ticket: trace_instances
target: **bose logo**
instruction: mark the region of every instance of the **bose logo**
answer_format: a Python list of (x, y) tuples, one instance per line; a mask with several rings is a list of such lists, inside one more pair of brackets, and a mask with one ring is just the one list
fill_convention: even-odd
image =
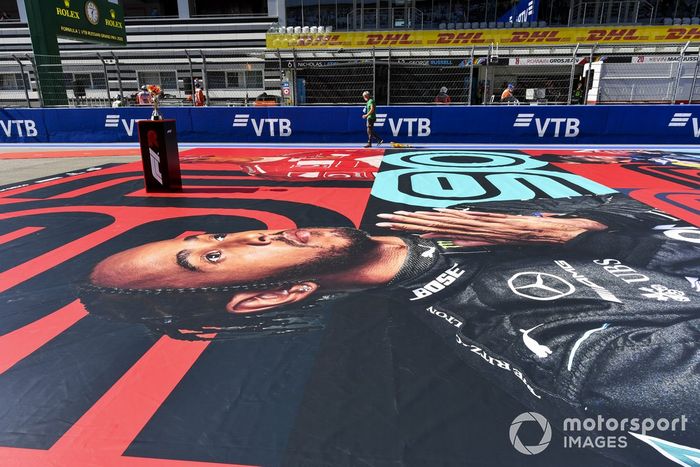
[[(38, 133), (36, 127), (36, 123), (32, 120), (0, 120), (0, 125), (6, 137), (17, 136), (21, 137), (25, 136), (32, 137), (37, 136)], [(13, 136), (13, 127), (15, 131)]]
[(694, 137), (700, 137), (700, 126), (698, 122), (698, 118), (696, 117), (691, 118), (693, 113), (675, 113), (669, 122), (668, 127), (686, 127), (689, 121), (692, 121)]
[(106, 115), (105, 122), (105, 128), (119, 128), (120, 121), (124, 129), (128, 136), (133, 136), (134, 132), (135, 123), (144, 119), (121, 119), (119, 114), (110, 114)]
[(415, 297), (408, 299), (411, 301), (419, 300), (425, 298), (443, 290), (450, 285), (455, 282), (456, 279), (463, 275), (465, 271), (460, 269), (458, 264), (454, 264), (444, 272), (428, 283), (421, 287), (411, 290)]
[[(580, 120), (576, 118), (544, 118), (546, 119), (535, 118), (535, 113), (519, 113), (516, 117), (513, 127), (529, 127), (534, 119), (537, 132), (539, 138), (545, 137), (546, 133), (549, 128), (553, 128), (551, 136), (556, 137), (575, 137), (579, 135)], [(562, 124), (564, 124), (564, 130), (562, 135)]]
[(393, 136), (398, 136), (405, 123), (406, 131), (407, 131), (406, 136), (412, 136), (423, 137), (428, 137), (431, 133), (430, 125), (431, 123), (429, 118), (401, 118), (395, 119), (391, 118), (387, 118), (387, 114), (377, 114), (377, 118), (375, 124), (376, 127), (383, 127), (386, 122), (388, 122)]
[(289, 119), (279, 118), (275, 118), (251, 119), (249, 114), (236, 114), (234, 117), (232, 126), (244, 128), (247, 127), (249, 122), (252, 124), (254, 131), (257, 136), (262, 136), (262, 134), (266, 124), (267, 124), (269, 137), (270, 136), (290, 137), (292, 133), (291, 121)]

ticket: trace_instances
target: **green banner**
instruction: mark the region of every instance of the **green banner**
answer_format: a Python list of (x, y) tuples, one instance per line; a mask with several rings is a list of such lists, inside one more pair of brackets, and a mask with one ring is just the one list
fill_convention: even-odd
[(117, 3), (107, 0), (25, 0), (34, 56), (34, 63), (42, 106), (68, 106), (65, 79), (62, 68), (57, 36), (82, 41), (103, 43), (113, 46), (126, 46), (126, 37), (123, 8)]
[(123, 9), (119, 4), (104, 0), (55, 0), (51, 3), (53, 8), (51, 12), (56, 26), (56, 36), (84, 41), (97, 42), (121, 46), (126, 45), (126, 33), (124, 23), (124, 14)]

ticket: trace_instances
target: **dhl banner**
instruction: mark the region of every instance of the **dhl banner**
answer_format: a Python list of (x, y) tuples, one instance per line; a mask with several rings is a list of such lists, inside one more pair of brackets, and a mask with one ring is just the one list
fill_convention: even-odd
[(633, 27), (590, 27), (568, 28), (508, 29), (405, 31), (388, 31), (338, 32), (318, 34), (267, 34), (266, 44), (269, 49), (294, 49), (393, 47), (407, 48), (422, 47), (458, 47), (497, 44), (504, 45), (553, 45), (597, 43), (602, 44), (675, 43), (700, 40), (700, 26), (635, 26)]

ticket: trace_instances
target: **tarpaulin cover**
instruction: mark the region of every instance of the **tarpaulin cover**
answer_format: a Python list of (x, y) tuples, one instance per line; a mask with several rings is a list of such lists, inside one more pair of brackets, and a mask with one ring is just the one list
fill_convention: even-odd
[(269, 466), (470, 466), (515, 465), (554, 466), (697, 464), (700, 454), (700, 334), (700, 249), (699, 158), (695, 151), (606, 150), (228, 149), (201, 148), (182, 152), (183, 192), (146, 194), (139, 163), (115, 164), (0, 188), (0, 466), (175, 466), (240, 465)]

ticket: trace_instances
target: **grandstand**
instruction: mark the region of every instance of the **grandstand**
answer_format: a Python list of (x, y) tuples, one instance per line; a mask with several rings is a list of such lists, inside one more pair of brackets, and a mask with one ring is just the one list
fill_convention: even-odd
[[(123, 1), (129, 43), (123, 48), (60, 39), (62, 73), (71, 107), (108, 107), (115, 96), (133, 97), (142, 84), (159, 84), (167, 94), (163, 105), (191, 105), (192, 82), (203, 81), (208, 105), (237, 106), (254, 104), (258, 95), (267, 94), (269, 103), (308, 105), (329, 105), (355, 102), (362, 89), (374, 90), (381, 104), (429, 104), (441, 86), (450, 88), (453, 102), (471, 105), (497, 103), (502, 88), (509, 82), (516, 83), (516, 97), (523, 102), (549, 104), (641, 102), (652, 103), (689, 102), (697, 100), (696, 85), (698, 48), (693, 41), (699, 38), (698, 0), (689, 2), (603, 1), (524, 0), (517, 4), (500, 1), (354, 1), (252, 0), (233, 2), (197, 1)], [(2, 0), (0, 10), (5, 19), (0, 24), (0, 104), (4, 106), (41, 106), (23, 0)], [(408, 40), (408, 46), (386, 41), (334, 45), (323, 41), (338, 34), (355, 34), (361, 37), (372, 32), (393, 31), (414, 35), (438, 33), (437, 43)], [(287, 81), (294, 92), (282, 100), (281, 83)], [(638, 40), (636, 29), (654, 31), (643, 40)], [(629, 26), (623, 37), (609, 24)], [(590, 35), (601, 28), (613, 37)], [(584, 96), (571, 97), (580, 86), (584, 88)]]

